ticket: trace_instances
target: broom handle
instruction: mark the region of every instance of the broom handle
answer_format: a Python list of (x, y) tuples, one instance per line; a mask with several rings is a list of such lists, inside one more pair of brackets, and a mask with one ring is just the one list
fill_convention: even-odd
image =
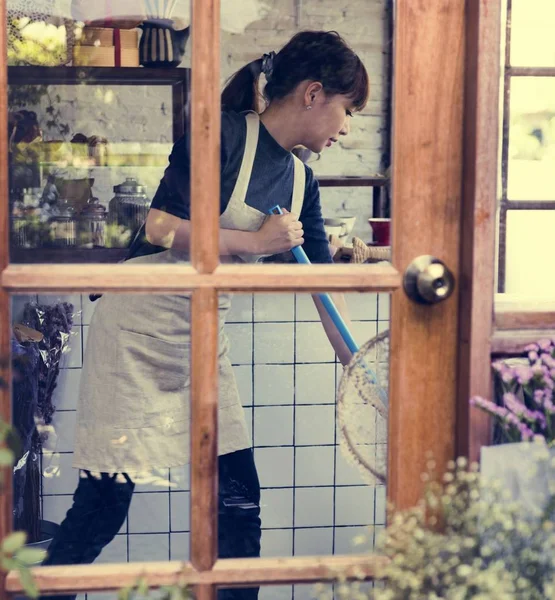
[[(348, 328), (331, 297), (328, 293), (318, 293), (317, 296), (322, 302), (327, 312), (341, 336), (343, 340), (351, 352), (355, 353), (360, 349)], [(311, 264), (309, 259), (304, 250), (301, 246), (293, 247), (291, 251), (298, 263), (305, 264)], [(277, 205), (270, 209), (269, 214), (276, 214), (281, 215), (283, 212), (280, 206)]]

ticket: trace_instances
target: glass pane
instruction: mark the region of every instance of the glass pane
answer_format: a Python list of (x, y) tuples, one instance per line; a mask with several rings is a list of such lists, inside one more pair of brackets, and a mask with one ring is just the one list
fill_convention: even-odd
[(552, 34), (555, 24), (555, 7), (551, 0), (536, 0), (532, 3), (522, 0), (512, 0), (511, 23), (511, 66), (528, 67), (555, 67), (555, 40)]
[(555, 228), (555, 211), (530, 211), (514, 210), (507, 213), (506, 279), (506, 293), (518, 294), (533, 297), (553, 297), (555, 293), (555, 280), (551, 275), (552, 271), (551, 260), (551, 242)]
[[(147, 254), (144, 232), (135, 239), (143, 224), (164, 173), (173, 144), (185, 133), (189, 69), (176, 67), (185, 65), (184, 52), (189, 32), (188, 4), (173, 8), (171, 28), (159, 29), (152, 23), (164, 14), (150, 14), (155, 7), (169, 11), (170, 3), (92, 3), (79, 0), (70, 3), (51, 0), (8, 0), (9, 112), (9, 164), (12, 262), (91, 262), (116, 263), (130, 256)], [(164, 56), (156, 56), (153, 40), (163, 38), (166, 46), (157, 48)], [(180, 170), (188, 183), (188, 167), (183, 164)]]
[(552, 167), (555, 154), (555, 78), (515, 77), (511, 79), (511, 88), (508, 179), (508, 199), (513, 200), (555, 200), (555, 182), (552, 175)]
[[(329, 262), (330, 249), (337, 263), (359, 262), (389, 258), (389, 231), (391, 214), (389, 196), (390, 136), (388, 125), (391, 76), (389, 62), (391, 47), (389, 36), (391, 16), (387, 2), (361, 3), (347, 7), (338, 22), (336, 6), (316, 1), (278, 3), (269, 10), (260, 0), (244, 1), (239, 12), (233, 3), (222, 3), (221, 38), (222, 50), (221, 73), (226, 85), (223, 94), (223, 155), (227, 161), (220, 205), (227, 215), (246, 203), (250, 215), (261, 220), (276, 204), (300, 217), (304, 233), (304, 249), (311, 263)], [(244, 118), (237, 113), (254, 109), (261, 115), (254, 138), (257, 144), (248, 190), (234, 186), (241, 161), (246, 144)], [(305, 196), (296, 202), (292, 153), (307, 165)], [(262, 254), (270, 255), (265, 260), (271, 262), (296, 262), (288, 248), (271, 248), (268, 237), (261, 236)], [(303, 82), (321, 80), (321, 86), (302, 98)], [(253, 84), (259, 90), (258, 95), (248, 93)], [(369, 79), (369, 97), (364, 77), (363, 68)], [(324, 32), (336, 30), (343, 39)], [(361, 61), (354, 60), (353, 51)], [(334, 66), (326, 70), (327, 63)]]
[[(92, 304), (86, 294), (67, 296), (15, 296), (12, 303), (14, 380), (14, 424), (24, 443), (14, 475), (14, 527), (28, 531), (31, 543), (59, 540), (51, 549), (51, 560), (65, 565), (91, 561), (110, 562), (186, 559), (190, 552), (190, 504), (188, 400), (172, 392), (179, 376), (188, 373), (187, 357), (178, 358), (188, 347), (187, 325), (179, 327), (180, 317), (189, 315), (184, 296), (106, 295)], [(371, 465), (385, 471), (386, 421), (366, 406), (365, 386), (342, 393), (343, 370), (324, 332), (312, 300), (308, 295), (259, 295), (235, 295), (225, 326), (223, 320), (229, 308), (229, 298), (221, 297), (219, 450), (220, 496), (220, 553), (222, 557), (257, 556), (261, 538), (261, 557), (359, 552), (356, 540), (363, 535), (369, 552), (385, 521), (385, 486), (364, 468), (370, 456), (375, 458)], [(389, 295), (355, 294), (347, 296), (352, 334), (360, 346), (389, 328)], [(77, 547), (61, 536), (60, 527), (72, 505), (75, 509), (66, 522), (66, 534), (78, 537)], [(365, 353), (366, 366), (374, 372), (381, 372), (374, 351)], [(98, 523), (92, 525), (90, 516), (97, 509), (96, 502), (109, 506), (109, 519), (98, 509)], [(84, 509), (89, 517), (79, 523)], [(156, 311), (145, 319), (147, 309)]]
[[(352, 375), (345, 375), (350, 384), (340, 388), (343, 371), (323, 328), (312, 298), (305, 294), (234, 295), (225, 328), (230, 344), (229, 354), (254, 453), (254, 462), (261, 490), (261, 553), (263, 557), (300, 555), (343, 554), (362, 550), (354, 542), (361, 535), (367, 540), (366, 548), (372, 549), (375, 535), (385, 522), (386, 486), (365, 469), (366, 462), (385, 470), (386, 420), (364, 403), (369, 401), (364, 382), (358, 385)], [(243, 489), (253, 491), (244, 501), (252, 501), (257, 487), (250, 450), (243, 450), (237, 426), (229, 410), (220, 414), (220, 441), (236, 452), (220, 458), (220, 492), (223, 501), (229, 485), (244, 481)], [(385, 294), (350, 294), (346, 297), (352, 335), (361, 346), (389, 328), (389, 296)], [(257, 509), (252, 507), (241, 512), (253, 557), (258, 542)], [(369, 350), (364, 359), (371, 370), (383, 374), (384, 364), (378, 368), (376, 350)], [(230, 403), (236, 392), (231, 384), (220, 390), (220, 401)], [(387, 361), (387, 355), (381, 355), (380, 361)]]
[[(14, 475), (14, 527), (28, 532), (30, 543), (48, 546), (53, 537), (48, 560), (50, 564), (74, 564), (94, 562), (117, 562), (186, 559), (189, 554), (189, 516), (190, 494), (188, 458), (189, 452), (189, 370), (188, 301), (186, 297), (135, 295), (106, 295), (92, 304), (86, 294), (60, 297), (40, 295), (14, 296), (12, 301), (14, 386), (13, 391), (13, 423), (21, 437), (23, 446)], [(171, 331), (162, 323), (172, 321)]]

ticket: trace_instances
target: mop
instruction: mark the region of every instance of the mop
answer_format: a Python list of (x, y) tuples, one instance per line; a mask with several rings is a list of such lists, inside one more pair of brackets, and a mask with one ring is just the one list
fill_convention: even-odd
[[(388, 406), (387, 384), (388, 376), (389, 344), (388, 331), (380, 334), (359, 347), (332, 299), (329, 293), (317, 293), (318, 297), (349, 350), (353, 353), (353, 359), (345, 368), (338, 391), (338, 414), (344, 449), (351, 460), (359, 467), (366, 479), (373, 483), (385, 481), (385, 454), (378, 456), (380, 444), (373, 444), (369, 441), (387, 418)], [(311, 264), (303, 248), (299, 246), (290, 250), (299, 264)], [(276, 215), (284, 214), (281, 207), (277, 205), (269, 210), (269, 214)], [(377, 367), (377, 372), (371, 369), (366, 358), (372, 358)]]

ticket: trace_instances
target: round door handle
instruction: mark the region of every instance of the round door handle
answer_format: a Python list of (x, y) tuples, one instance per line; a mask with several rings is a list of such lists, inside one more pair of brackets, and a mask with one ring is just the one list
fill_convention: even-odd
[(408, 267), (404, 275), (403, 282), (404, 289), (408, 297), (415, 302), (421, 304), (434, 304), (446, 300), (453, 292), (455, 285), (455, 280), (453, 274), (441, 260), (429, 255), (424, 255), (415, 259)]

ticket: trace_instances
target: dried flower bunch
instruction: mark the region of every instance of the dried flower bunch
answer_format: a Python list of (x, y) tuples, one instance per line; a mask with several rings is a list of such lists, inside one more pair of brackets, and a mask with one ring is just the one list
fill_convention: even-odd
[(555, 445), (555, 410), (554, 399), (555, 377), (555, 340), (544, 339), (526, 347), (527, 356), (525, 361), (514, 364), (504, 361), (495, 361), (492, 366), (496, 375), (501, 401), (497, 403), (480, 397), (471, 398), (471, 403), (491, 414), (499, 425), (505, 441), (514, 442), (530, 440), (536, 436), (541, 436), (549, 446)]

